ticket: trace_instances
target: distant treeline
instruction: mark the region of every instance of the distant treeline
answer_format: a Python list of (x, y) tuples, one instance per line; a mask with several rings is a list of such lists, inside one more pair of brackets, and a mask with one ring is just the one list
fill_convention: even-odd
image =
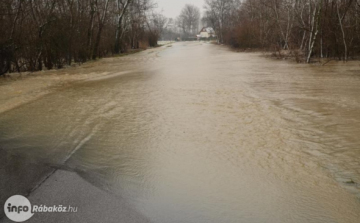
[(126, 51), (130, 48), (136, 48), (150, 46), (155, 46), (162, 28), (163, 16), (151, 12), (155, 5), (149, 0), (0, 0), (0, 75), (9, 72), (34, 71), (41, 70), (46, 67), (47, 69), (60, 68), (67, 64), (69, 65), (74, 62), (80, 62)]
[(221, 42), (240, 48), (258, 48), (279, 50), (283, 49), (293, 51), (305, 61), (310, 62), (312, 57), (317, 57), (336, 58), (340, 60), (345, 60), (356, 58), (360, 55), (360, 0), (245, 0), (241, 1), (237, 0), (206, 0), (204, 23), (205, 22), (214, 27)]

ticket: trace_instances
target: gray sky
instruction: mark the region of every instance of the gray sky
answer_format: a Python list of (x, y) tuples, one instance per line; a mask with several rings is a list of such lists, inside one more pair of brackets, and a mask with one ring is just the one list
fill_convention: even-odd
[(169, 18), (176, 18), (180, 13), (180, 12), (185, 5), (186, 4), (192, 4), (196, 6), (200, 9), (201, 13), (203, 10), (204, 3), (205, 1), (203, 0), (155, 0), (153, 1), (158, 3), (158, 7), (157, 11), (161, 12), (162, 10), (163, 15), (164, 15)]

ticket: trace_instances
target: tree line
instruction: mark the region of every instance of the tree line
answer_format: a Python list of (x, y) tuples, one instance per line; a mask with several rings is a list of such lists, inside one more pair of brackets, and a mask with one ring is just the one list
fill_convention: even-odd
[(178, 39), (187, 40), (191, 40), (196, 39), (196, 35), (200, 32), (199, 28), (201, 16), (200, 9), (192, 4), (185, 4), (180, 13), (176, 18), (164, 18), (164, 26), (161, 34), (161, 39), (166, 40), (174, 40)]
[(196, 33), (197, 35), (199, 31), (199, 22), (201, 17), (200, 10), (199, 8), (195, 6), (190, 4), (186, 4), (181, 11), (180, 15), (178, 16), (176, 20), (176, 24), (179, 28), (181, 33), (182, 38), (196, 37)]
[(160, 34), (163, 20), (162, 16), (153, 12), (156, 5), (150, 0), (0, 0), (0, 75), (9, 72), (36, 71), (44, 69), (60, 68), (64, 66), (105, 56), (124, 52), (131, 48), (135, 49), (148, 46), (155, 46)]
[(360, 54), (360, 0), (242, 0), (205, 0), (205, 12), (203, 21), (215, 28), (220, 42), (241, 48), (256, 48), (280, 50), (288, 50), (298, 56), (302, 57), (304, 61), (310, 62), (312, 57), (327, 58), (336, 58), (344, 61), (357, 58)]

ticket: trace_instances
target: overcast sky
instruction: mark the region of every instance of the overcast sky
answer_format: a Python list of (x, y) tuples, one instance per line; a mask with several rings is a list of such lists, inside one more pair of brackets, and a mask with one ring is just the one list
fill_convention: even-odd
[(192, 4), (196, 6), (200, 9), (201, 13), (203, 11), (204, 1), (205, 0), (155, 0), (153, 1), (158, 3), (158, 7), (157, 11), (161, 12), (162, 10), (162, 14), (169, 18), (176, 18), (180, 13), (180, 12), (185, 5), (186, 4)]

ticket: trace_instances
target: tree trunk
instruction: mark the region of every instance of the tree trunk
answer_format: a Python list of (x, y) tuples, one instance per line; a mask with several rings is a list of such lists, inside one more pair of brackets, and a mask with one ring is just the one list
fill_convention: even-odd
[(93, 53), (93, 59), (97, 59), (95, 58), (99, 56), (99, 48), (101, 37), (101, 36), (105, 21), (108, 7), (109, 0), (106, 0), (104, 11), (102, 16), (100, 20), (99, 18), (99, 29), (96, 38)]
[(309, 44), (309, 50), (307, 58), (307, 63), (310, 63), (312, 54), (316, 41), (319, 31), (320, 21), (322, 10), (322, 0), (320, 2), (320, 4), (316, 3), (314, 10), (312, 22), (312, 27), (310, 35)]
[(338, 18), (341, 31), (342, 35), (342, 38), (344, 46), (344, 61), (347, 61), (348, 50), (347, 46), (346, 37), (343, 25), (343, 20), (345, 16), (346, 12), (345, 12), (343, 16), (340, 15), (339, 7), (339, 3), (337, 2), (336, 1), (336, 6)]
[[(121, 53), (120, 52), (120, 38), (122, 35), (122, 24), (123, 18), (125, 14), (128, 7), (132, 1), (133, 0), (126, 0), (126, 2), (125, 3), (121, 3), (120, 0), (117, 0), (119, 13), (118, 18), (116, 32), (115, 43), (114, 52), (117, 54)], [(121, 6), (122, 4), (123, 8), (121, 10)]]
[(90, 3), (91, 10), (90, 11), (90, 21), (88, 30), (87, 39), (87, 47), (88, 59), (91, 59), (92, 57), (92, 41), (93, 37), (94, 21), (94, 15), (96, 11), (95, 7), (95, 3), (96, 2), (92, 1)]

